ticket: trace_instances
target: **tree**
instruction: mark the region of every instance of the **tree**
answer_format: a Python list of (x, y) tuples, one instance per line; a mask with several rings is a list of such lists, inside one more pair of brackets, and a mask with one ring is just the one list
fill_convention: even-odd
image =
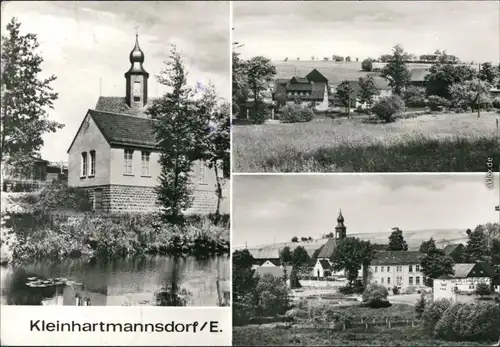
[(389, 80), (389, 84), (393, 89), (394, 93), (397, 95), (401, 95), (402, 92), (408, 84), (411, 78), (411, 74), (407, 67), (405, 63), (405, 53), (401, 45), (396, 45), (393, 49), (393, 53), (386, 66), (382, 70), (382, 76)]
[(252, 316), (258, 302), (258, 298), (256, 295), (256, 287), (258, 282), (258, 278), (254, 273), (252, 266), (254, 263), (254, 258), (247, 249), (234, 251), (232, 257), (232, 285), (234, 318), (236, 321), (247, 320), (248, 316)]
[(379, 57), (380, 62), (383, 62), (384, 63), (389, 61), (392, 57), (392, 55), (390, 54), (384, 54)]
[(358, 101), (361, 103), (366, 105), (368, 109), (372, 109), (371, 108), (374, 102), (375, 96), (379, 96), (379, 91), (375, 84), (373, 79), (370, 75), (366, 77), (360, 77), (359, 80), (360, 90), (358, 96)]
[(249, 87), (253, 94), (254, 99), (253, 108), (253, 116), (255, 121), (260, 122), (261, 119), (260, 110), (262, 102), (261, 97), (261, 93), (266, 89), (268, 84), (276, 73), (275, 67), (268, 58), (261, 56), (257, 56), (250, 59), (246, 64), (247, 79)]
[(490, 94), (491, 85), (486, 82), (478, 80), (473, 80), (454, 84), (449, 89), (450, 96), (455, 107), (462, 109), (472, 108), (472, 109), (480, 107), (481, 105), (490, 104), (492, 101)]
[(336, 101), (346, 108), (346, 111), (349, 118), (350, 116), (350, 109), (355, 103), (354, 90), (349, 81), (345, 80), (340, 83), (337, 88), (335, 97)]
[(289, 306), (288, 297), (288, 287), (283, 277), (276, 277), (270, 274), (265, 274), (259, 281), (256, 288), (256, 294), (259, 300), (258, 309), (258, 314), (261, 316), (275, 316), (279, 314), (284, 314), (287, 310)]
[(395, 119), (394, 115), (404, 111), (405, 107), (404, 101), (397, 95), (392, 95), (394, 96), (380, 98), (375, 104), (372, 108), (372, 112), (373, 112), (381, 119), (382, 119), (388, 123), (394, 121)]
[(481, 297), (479, 298), (483, 298), (484, 295), (488, 295), (491, 294), (491, 289), (489, 285), (485, 283), (478, 283), (476, 287), (475, 293)]
[(465, 262), (476, 263), (488, 263), (491, 261), (490, 252), (488, 247), (488, 243), (487, 238), (481, 227), (478, 227), (468, 235), (469, 237), (464, 253), (464, 258)]
[(295, 235), (293, 238), (292, 236), (291, 242), (295, 243), (298, 242), (298, 239)]
[(351, 57), (349, 56), (348, 55), (345, 59), (346, 62), (351, 62)]
[(490, 62), (486, 62), (486, 63), (481, 64), (480, 70), (478, 75), (479, 79), (486, 82), (490, 84), (495, 84), (500, 76), (500, 72), (497, 67), (494, 67)]
[(369, 58), (363, 60), (361, 66), (363, 71), (367, 71), (368, 72), (372, 71), (373, 67), (373, 64), (371, 59)]
[(426, 303), (425, 296), (426, 295), (422, 292), (415, 306), (415, 311), (417, 315), (417, 319), (418, 317), (420, 319), (425, 309)]
[(437, 248), (433, 239), (429, 245), (427, 254), (421, 261), (421, 272), (425, 275), (424, 283), (428, 286), (432, 287), (433, 283), (433, 279), (437, 278), (444, 275), (454, 275), (453, 265), (453, 261), (450, 257), (445, 254), (443, 250)]
[(281, 264), (286, 265), (290, 264), (292, 261), (292, 253), (289, 247), (287, 246), (285, 246), (280, 252), (279, 256)]
[(30, 33), (23, 35), (20, 32), (21, 23), (13, 17), (6, 27), (8, 35), (2, 36), (1, 67), (1, 149), (0, 160), (6, 160), (16, 174), (25, 172), (32, 162), (34, 157), (39, 156), (39, 152), (44, 143), (43, 135), (47, 133), (53, 133), (65, 126), (49, 119), (48, 109), (53, 109), (53, 104), (58, 98), (58, 93), (53, 92), (51, 84), (57, 78), (54, 74), (45, 79), (40, 78), (39, 74), (42, 70), (43, 57), (36, 52), (40, 46), (36, 34)]
[(381, 307), (383, 303), (387, 302), (388, 291), (386, 287), (382, 285), (378, 284), (370, 284), (364, 291), (362, 295), (362, 299), (364, 303), (371, 307)]
[[(361, 265), (366, 269), (367, 269), (373, 258), (374, 253), (371, 245), (369, 241), (363, 241), (357, 238), (347, 237), (342, 240), (334, 250), (331, 258), (333, 265), (335, 271), (345, 270), (347, 274), (347, 278), (349, 282), (349, 286), (352, 286), (353, 282), (357, 279)], [(364, 283), (366, 284), (366, 279), (364, 279)]]
[(201, 152), (200, 159), (204, 161), (209, 169), (214, 169), (216, 180), (216, 189), (217, 203), (214, 222), (217, 224), (220, 217), (220, 208), (223, 197), (222, 184), (222, 177), (229, 178), (230, 174), (230, 107), (228, 103), (224, 103), (221, 105), (217, 105), (217, 95), (213, 86), (210, 84), (199, 102), (199, 110), (200, 118), (205, 117), (209, 118), (205, 129), (203, 141), (201, 143)]
[(452, 98), (451, 97), (449, 88), (453, 85), (459, 83), (472, 80), (477, 77), (477, 71), (469, 66), (461, 65), (457, 65), (449, 63), (441, 64), (443, 63), (436, 63), (429, 70), (429, 74), (425, 76), (426, 82), (425, 86), (427, 95), (436, 95), (448, 99)]
[(291, 261), (293, 266), (298, 268), (306, 266), (309, 263), (310, 259), (308, 252), (306, 251), (304, 247), (300, 246), (297, 246), (293, 251), (291, 257)]
[(240, 116), (239, 114), (240, 110), (239, 105), (246, 102), (248, 98), (248, 84), (246, 70), (246, 62), (240, 58), (240, 53), (237, 52), (236, 49), (242, 46), (239, 42), (233, 42), (232, 61), (232, 112), (234, 116)]
[(396, 227), (392, 229), (392, 232), (389, 238), (388, 252), (389, 251), (407, 251), (408, 247), (407, 243), (404, 239), (403, 235), (403, 231), (401, 230), (397, 227)]
[(432, 237), (427, 241), (422, 241), (421, 245), (419, 249), (419, 252), (427, 254), (429, 249), (429, 247), (431, 244), (435, 244), (435, 242)]
[(160, 160), (161, 167), (160, 184), (157, 189), (158, 199), (162, 205), (162, 219), (167, 222), (175, 224), (183, 224), (183, 212), (192, 205), (192, 191), (190, 175), (192, 169), (193, 161), (198, 159), (200, 155), (200, 140), (208, 125), (207, 116), (200, 116), (199, 104), (194, 100), (193, 89), (187, 86), (187, 72), (180, 56), (175, 46), (172, 46), (169, 60), (165, 62), (166, 66), (158, 77), (158, 82), (172, 89), (155, 101), (147, 111), (153, 120), (153, 124), (160, 152)]

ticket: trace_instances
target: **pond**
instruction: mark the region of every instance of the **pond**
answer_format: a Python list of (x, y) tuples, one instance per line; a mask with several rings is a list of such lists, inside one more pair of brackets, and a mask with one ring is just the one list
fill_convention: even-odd
[(215, 257), (201, 260), (190, 257), (184, 258), (143, 256), (106, 261), (94, 259), (87, 260), (77, 259), (54, 262), (42, 262), (30, 264), (1, 266), (0, 269), (1, 305), (43, 305), (142, 306), (220, 306), (229, 304), (230, 292), (230, 268), (229, 257)]

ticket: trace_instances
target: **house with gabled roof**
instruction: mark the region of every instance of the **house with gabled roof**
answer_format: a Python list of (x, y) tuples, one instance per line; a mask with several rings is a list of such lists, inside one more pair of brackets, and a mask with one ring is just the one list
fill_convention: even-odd
[[(148, 82), (149, 74), (143, 67), (145, 56), (139, 46), (138, 36), (129, 57), (131, 67), (125, 74), (125, 95), (118, 97), (99, 97), (95, 108), (88, 110), (68, 149), (68, 186), (82, 188), (88, 193), (96, 211), (113, 212), (154, 212), (160, 210), (155, 189), (159, 184), (159, 177), (161, 172), (160, 157), (153, 126), (153, 121), (147, 114), (147, 109), (155, 100), (148, 96)], [(207, 167), (204, 162), (199, 161), (194, 164), (191, 175), (194, 198), (193, 205), (189, 212), (200, 213), (209, 213), (215, 211), (217, 200), (215, 189), (216, 180), (215, 171)], [(223, 190), (227, 193), (227, 187)]]

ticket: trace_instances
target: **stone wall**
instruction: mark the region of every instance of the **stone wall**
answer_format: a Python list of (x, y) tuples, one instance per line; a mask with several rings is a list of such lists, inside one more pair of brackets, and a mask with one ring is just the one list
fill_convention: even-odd
[[(160, 211), (160, 206), (157, 201), (157, 196), (154, 187), (133, 186), (119, 185), (103, 185), (83, 188), (87, 192), (97, 211), (117, 213), (148, 213)], [(217, 199), (215, 191), (195, 190), (193, 193), (194, 197), (193, 206), (185, 213), (202, 214), (207, 214), (215, 211), (217, 203)], [(102, 201), (100, 210), (95, 203), (96, 196), (98, 194), (97, 190), (101, 190)]]

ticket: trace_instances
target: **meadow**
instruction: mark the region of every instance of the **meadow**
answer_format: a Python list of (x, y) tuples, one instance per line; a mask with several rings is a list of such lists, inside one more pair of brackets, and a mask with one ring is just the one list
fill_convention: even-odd
[(500, 163), (500, 146), (496, 122), (499, 116), (496, 112), (483, 112), (479, 119), (476, 113), (443, 113), (422, 115), (414, 118), (399, 119), (395, 122), (387, 124), (366, 122), (366, 117), (354, 115), (351, 119), (343, 118), (319, 118), (307, 123), (250, 125), (233, 127), (233, 171), (238, 172), (484, 172), (486, 168), (486, 160), (490, 155), (496, 163)]

